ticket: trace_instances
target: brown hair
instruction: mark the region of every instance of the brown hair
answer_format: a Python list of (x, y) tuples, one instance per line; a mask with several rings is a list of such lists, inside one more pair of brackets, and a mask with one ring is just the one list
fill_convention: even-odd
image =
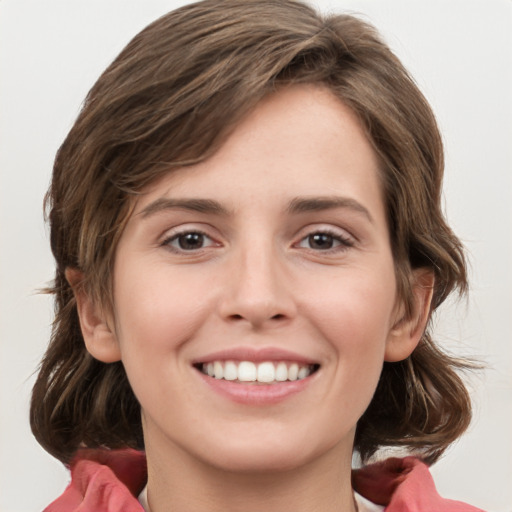
[[(86, 277), (83, 287), (104, 307), (112, 308), (111, 277), (116, 246), (130, 213), (134, 195), (173, 168), (197, 163), (212, 154), (244, 115), (265, 96), (284, 84), (322, 83), (357, 114), (381, 162), (382, 179), (396, 270), (398, 292), (411, 314), (412, 268), (429, 267), (435, 274), (432, 309), (437, 308), (454, 289), (464, 292), (467, 285), (463, 249), (445, 221), (440, 206), (443, 165), (442, 143), (432, 111), (408, 73), (372, 27), (351, 15), (322, 16), (303, 3), (290, 0), (208, 0), (183, 7), (162, 17), (138, 34), (101, 76), (88, 95), (79, 116), (57, 154), (51, 186), (46, 198), (51, 228), (51, 247), (56, 260), (56, 275), (52, 290), (56, 298), (56, 313), (52, 337), (33, 390), (31, 409), (31, 429), (44, 448), (63, 461), (68, 461), (79, 446), (130, 447), (143, 448), (140, 407), (130, 387), (122, 363), (105, 364), (92, 358), (84, 347), (74, 296), (64, 274), (67, 267), (80, 269)], [(355, 446), (365, 461), (381, 446), (407, 446), (420, 451), (426, 462), (433, 462), (466, 429), (470, 419), (469, 395), (456, 371), (468, 365), (441, 352), (426, 331), (414, 353), (405, 362), (385, 363), (375, 396), (358, 424)]]

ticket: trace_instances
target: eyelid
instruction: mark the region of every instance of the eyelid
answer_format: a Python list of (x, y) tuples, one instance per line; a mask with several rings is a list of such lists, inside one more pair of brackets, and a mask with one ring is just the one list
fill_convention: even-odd
[[(173, 252), (180, 254), (197, 254), (202, 251), (211, 247), (220, 247), (221, 245), (211, 233), (195, 224), (185, 224), (183, 225), (177, 226), (167, 230), (161, 238), (159, 245), (168, 249)], [(187, 250), (174, 247), (171, 244), (172, 241), (177, 240), (179, 237), (191, 233), (195, 233), (203, 236), (211, 241), (207, 246), (199, 248), (196, 250)]]
[(336, 240), (339, 241), (339, 245), (333, 248), (321, 250), (315, 249), (308, 249), (317, 253), (329, 254), (329, 252), (339, 252), (347, 249), (355, 245), (357, 239), (347, 231), (345, 229), (333, 226), (322, 224), (317, 224), (301, 230), (297, 238), (299, 240), (292, 245), (299, 248), (299, 244), (311, 236), (317, 234), (325, 234), (331, 236)]

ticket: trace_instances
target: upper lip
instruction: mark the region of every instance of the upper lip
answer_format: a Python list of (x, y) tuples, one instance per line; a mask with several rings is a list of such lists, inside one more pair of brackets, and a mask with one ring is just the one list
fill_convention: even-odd
[(318, 362), (310, 358), (285, 349), (274, 347), (255, 348), (251, 347), (235, 347), (237, 348), (226, 349), (210, 353), (206, 355), (193, 360), (191, 364), (207, 363), (215, 361), (226, 361), (231, 360), (236, 361), (269, 362), (287, 361), (296, 362), (302, 364), (318, 364)]

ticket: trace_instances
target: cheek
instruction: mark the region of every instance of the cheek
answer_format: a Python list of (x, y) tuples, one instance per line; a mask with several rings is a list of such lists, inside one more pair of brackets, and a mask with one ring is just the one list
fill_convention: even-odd
[(174, 276), (162, 277), (161, 273), (154, 275), (150, 272), (131, 274), (130, 279), (120, 280), (116, 292), (116, 332), (121, 351), (122, 360), (131, 386), (142, 408), (157, 417), (161, 412), (162, 404), (174, 403), (177, 407), (181, 403), (183, 408), (192, 398), (182, 383), (186, 381), (188, 368), (184, 355), (188, 341), (193, 337), (204, 320), (207, 308), (204, 300), (200, 300), (201, 294), (189, 283), (182, 282)]
[[(304, 289), (309, 291), (307, 298), (303, 303), (304, 311), (308, 311), (307, 315), (313, 320), (317, 328), (321, 329), (327, 339), (340, 351), (349, 350), (363, 351), (372, 347), (384, 344), (393, 322), (393, 312), (395, 308), (396, 294), (396, 288), (393, 271), (381, 272), (378, 267), (368, 268), (355, 272), (339, 272), (339, 275), (330, 276), (322, 283), (317, 281), (315, 287), (310, 283), (304, 283)], [(310, 290), (317, 290), (313, 295)]]
[(393, 273), (381, 274), (377, 272), (373, 277), (370, 271), (332, 281), (322, 294), (310, 298), (308, 305), (309, 314), (315, 328), (328, 343), (330, 347), (331, 368), (335, 369), (334, 379), (340, 384), (331, 391), (339, 390), (339, 398), (349, 405), (350, 398), (360, 397), (362, 413), (373, 395), (382, 369), (387, 339), (392, 325), (395, 300), (395, 285)]
[[(116, 322), (116, 331), (123, 355), (123, 359), (137, 357), (143, 360), (177, 351), (198, 329), (207, 315), (209, 300), (202, 290), (198, 290), (194, 283), (177, 273), (164, 272), (149, 268), (143, 272), (131, 272), (129, 267), (120, 266), (118, 285), (115, 290), (116, 304), (115, 308)], [(121, 278), (129, 274), (129, 278)]]

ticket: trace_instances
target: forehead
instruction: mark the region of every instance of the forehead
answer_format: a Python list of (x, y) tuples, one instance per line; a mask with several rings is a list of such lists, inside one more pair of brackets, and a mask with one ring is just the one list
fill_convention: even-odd
[(283, 88), (262, 100), (253, 111), (240, 122), (214, 155), (199, 164), (171, 171), (145, 189), (137, 201), (135, 211), (139, 212), (158, 197), (172, 196), (193, 197), (207, 197), (213, 194), (225, 203), (237, 204), (242, 185), (249, 185), (252, 197), (264, 201), (276, 196), (322, 195), (343, 194), (358, 196), (365, 190), (380, 196), (378, 159), (356, 115), (324, 86), (310, 85), (296, 85)]

